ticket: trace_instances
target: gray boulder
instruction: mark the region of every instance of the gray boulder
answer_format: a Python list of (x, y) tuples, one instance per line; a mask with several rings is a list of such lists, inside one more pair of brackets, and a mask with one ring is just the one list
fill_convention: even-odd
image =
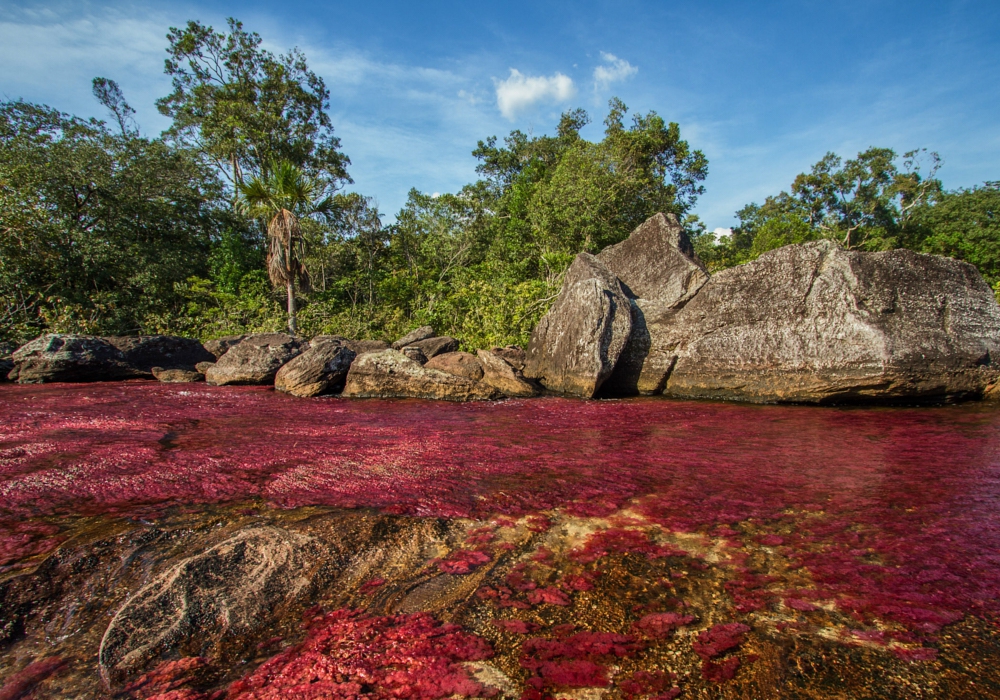
[(632, 329), (630, 301), (618, 279), (593, 255), (580, 253), (566, 273), (561, 290), (553, 306), (534, 329), (527, 352), (524, 376), (537, 380), (550, 391), (590, 398), (594, 396), (606, 379), (611, 375), (628, 340)]
[(658, 213), (634, 230), (626, 240), (603, 250), (597, 257), (622, 283), (630, 299), (632, 332), (613, 373), (601, 388), (601, 395), (654, 394), (662, 391), (671, 365), (658, 353), (649, 351), (663, 346), (663, 339), (655, 336), (660, 328), (646, 326), (647, 315), (660, 316), (686, 304), (709, 279), (709, 274), (694, 252), (693, 245), (674, 215)]
[(650, 350), (664, 366), (672, 366), (663, 393), (669, 396), (757, 401), (825, 403), (978, 396), (998, 374), (997, 360), (1000, 356), (1000, 312), (991, 289), (972, 265), (951, 259), (899, 250), (874, 253), (848, 252), (829, 240), (775, 249), (752, 262), (716, 273), (686, 305), (645, 317), (655, 343)]
[(478, 381), (483, 378), (483, 367), (475, 355), (465, 352), (451, 352), (434, 356), (423, 366), (427, 369), (435, 369), (474, 381)]
[(434, 329), (430, 326), (424, 326), (416, 329), (405, 335), (393, 343), (391, 347), (394, 349), (399, 349), (419, 341), (434, 337)]
[(454, 338), (446, 336), (433, 337), (411, 343), (404, 347), (404, 349), (415, 347), (420, 349), (426, 358), (430, 359), (438, 355), (457, 351), (459, 347), (459, 341)]
[(389, 344), (383, 341), (373, 340), (356, 340), (346, 339), (341, 341), (343, 345), (359, 355), (370, 352), (377, 352), (382, 350), (389, 349)]
[(122, 352), (127, 364), (133, 367), (139, 375), (151, 377), (153, 367), (193, 370), (197, 362), (214, 361), (215, 356), (197, 340), (175, 336), (159, 335), (149, 336), (122, 336), (105, 338), (108, 342)]
[(45, 334), (31, 341), (14, 352), (11, 358), (15, 366), (10, 372), (21, 383), (74, 382), (107, 381), (127, 379), (144, 375), (127, 362), (124, 354), (116, 347), (103, 338), (68, 334)]
[(351, 366), (342, 395), (346, 397), (406, 397), (460, 401), (490, 399), (496, 398), (500, 395), (494, 388), (482, 383), (434, 369), (430, 369), (407, 357), (400, 351), (391, 349), (358, 356)]
[(414, 345), (410, 345), (401, 349), (401, 352), (410, 359), (422, 365), (427, 363), (428, 359), (421, 348)]
[(252, 334), (231, 348), (205, 373), (208, 384), (219, 385), (241, 384), (248, 385), (257, 385), (272, 384), (279, 369), (285, 364), (308, 348), (309, 343), (286, 334), (274, 333), (272, 334)]
[(483, 368), (483, 383), (493, 387), (505, 396), (510, 397), (529, 397), (536, 396), (539, 392), (537, 387), (524, 379), (506, 360), (490, 351), (478, 350), (477, 357)]
[(308, 595), (312, 578), (325, 561), (322, 549), (311, 537), (274, 527), (261, 527), (243, 531), (195, 556), (185, 559), (161, 572), (129, 598), (112, 619), (101, 642), (98, 658), (102, 678), (113, 687), (140, 673), (167, 652), (191, 656), (216, 656), (225, 646), (238, 645), (255, 631), (280, 618), (288, 606), (302, 602)]
[(248, 336), (244, 335), (236, 335), (226, 336), (206, 341), (203, 345), (215, 358), (207, 361), (212, 361), (219, 358), (223, 355), (232, 347), (239, 343)]
[(344, 385), (349, 368), (356, 354), (337, 340), (314, 339), (307, 350), (290, 361), (279, 369), (275, 377), (275, 389), (302, 397), (310, 397), (337, 391)]

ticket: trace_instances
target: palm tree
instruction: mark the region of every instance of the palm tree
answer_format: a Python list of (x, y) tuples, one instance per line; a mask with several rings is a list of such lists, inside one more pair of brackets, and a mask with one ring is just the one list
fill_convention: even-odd
[(300, 225), (300, 218), (319, 216), (327, 219), (333, 212), (333, 198), (324, 195), (326, 188), (322, 182), (309, 177), (298, 167), (286, 160), (273, 164), (263, 173), (237, 185), (238, 195), (238, 207), (244, 214), (260, 220), (266, 225), (269, 242), (267, 260), (269, 277), (276, 287), (284, 286), (287, 290), (288, 329), (293, 335), (297, 333), (295, 287), (297, 280), (302, 290), (309, 291), (309, 275), (302, 261), (304, 246)]

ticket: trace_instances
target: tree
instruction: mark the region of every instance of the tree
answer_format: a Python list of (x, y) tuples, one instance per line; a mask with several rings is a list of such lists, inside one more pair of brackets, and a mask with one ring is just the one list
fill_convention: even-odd
[(115, 81), (101, 77), (95, 77), (92, 82), (92, 91), (97, 100), (110, 112), (117, 122), (123, 137), (138, 136), (138, 130), (134, 118), (135, 111), (127, 102), (119, 86)]
[(308, 68), (305, 57), (297, 48), (278, 56), (260, 48), (261, 36), (244, 30), (240, 21), (228, 18), (228, 35), (191, 20), (184, 29), (171, 28), (167, 36), (169, 43), (165, 72), (172, 77), (173, 93), (157, 101), (158, 111), (174, 120), (167, 134), (174, 140), (198, 151), (237, 188), (248, 178), (264, 175), (268, 162), (287, 161), (300, 168), (311, 178), (326, 180), (331, 187), (350, 180), (345, 169), (351, 162), (341, 151), (327, 112), (329, 95), (323, 80)]
[(293, 335), (297, 333), (295, 286), (297, 281), (303, 290), (308, 290), (310, 282), (308, 273), (303, 263), (304, 245), (300, 220), (307, 217), (329, 218), (333, 213), (333, 201), (325, 192), (324, 184), (308, 176), (298, 167), (289, 161), (281, 161), (270, 165), (262, 175), (256, 176), (238, 186), (239, 198), (238, 209), (247, 215), (265, 222), (269, 241), (267, 260), (268, 275), (273, 285), (286, 288), (287, 297), (288, 328)]

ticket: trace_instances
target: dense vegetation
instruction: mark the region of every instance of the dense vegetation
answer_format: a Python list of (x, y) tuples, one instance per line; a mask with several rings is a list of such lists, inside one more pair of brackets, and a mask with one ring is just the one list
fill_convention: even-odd
[(698, 252), (712, 269), (740, 264), (780, 245), (828, 237), (856, 249), (877, 250), (901, 246), (961, 258), (976, 264), (992, 285), (1000, 285), (1000, 190), (996, 183), (947, 193), (936, 178), (937, 155), (872, 148), (845, 162), (831, 153), (779, 195), (741, 209), (733, 235), (716, 239), (691, 213), (707, 173), (707, 158), (681, 138), (679, 127), (653, 112), (631, 116), (622, 101), (612, 99), (600, 142), (580, 137), (589, 117), (582, 109), (565, 113), (553, 136), (530, 136), (515, 130), (503, 139), (485, 138), (473, 151), (480, 179), (454, 193), (433, 197), (414, 189), (390, 226), (368, 197), (343, 193), (350, 165), (327, 115), (329, 92), (297, 49), (278, 57), (262, 49), (260, 37), (230, 19), (227, 33), (193, 22), (168, 34), (166, 70), (174, 90), (156, 103), (173, 125), (156, 139), (141, 135), (118, 85), (105, 78), (94, 79), (94, 95), (109, 111), (109, 122), (79, 119), (47, 107), (16, 101), (0, 103), (0, 341), (20, 342), (44, 330), (106, 334), (170, 332), (205, 337), (286, 327), (286, 307), (296, 306), (299, 332), (390, 338), (426, 322), (474, 347), (524, 341), (556, 293), (563, 272), (577, 251), (596, 251), (621, 239), (657, 210), (676, 213), (694, 236)]

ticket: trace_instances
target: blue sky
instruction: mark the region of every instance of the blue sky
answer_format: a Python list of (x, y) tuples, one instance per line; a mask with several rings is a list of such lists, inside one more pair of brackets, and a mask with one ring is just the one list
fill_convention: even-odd
[(1000, 2), (963, 2), (627, 2), (310, 2), (290, 0), (283, 2), (15, 2), (0, 0), (0, 96), (42, 102), (77, 115), (106, 117), (89, 92), (92, 77), (103, 76), (119, 81), (145, 133), (156, 134), (168, 124), (155, 110), (154, 100), (170, 91), (162, 71), (167, 29), (195, 18), (221, 29), (227, 16), (237, 16), (276, 53), (298, 45), (331, 90), (331, 117), (352, 163), (353, 189), (376, 197), (390, 221), (412, 186), (429, 193), (453, 191), (475, 178), (472, 150), (479, 139), (516, 129), (550, 134), (563, 110), (580, 106), (594, 118), (584, 135), (598, 140), (608, 98), (617, 94), (635, 113), (653, 110), (681, 126), (682, 135), (710, 158), (707, 191), (695, 209), (710, 228), (731, 226), (737, 208), (788, 187), (793, 177), (831, 150), (848, 157), (874, 144), (902, 151), (921, 146), (939, 152), (945, 162), (939, 174), (949, 189), (1000, 179)]

